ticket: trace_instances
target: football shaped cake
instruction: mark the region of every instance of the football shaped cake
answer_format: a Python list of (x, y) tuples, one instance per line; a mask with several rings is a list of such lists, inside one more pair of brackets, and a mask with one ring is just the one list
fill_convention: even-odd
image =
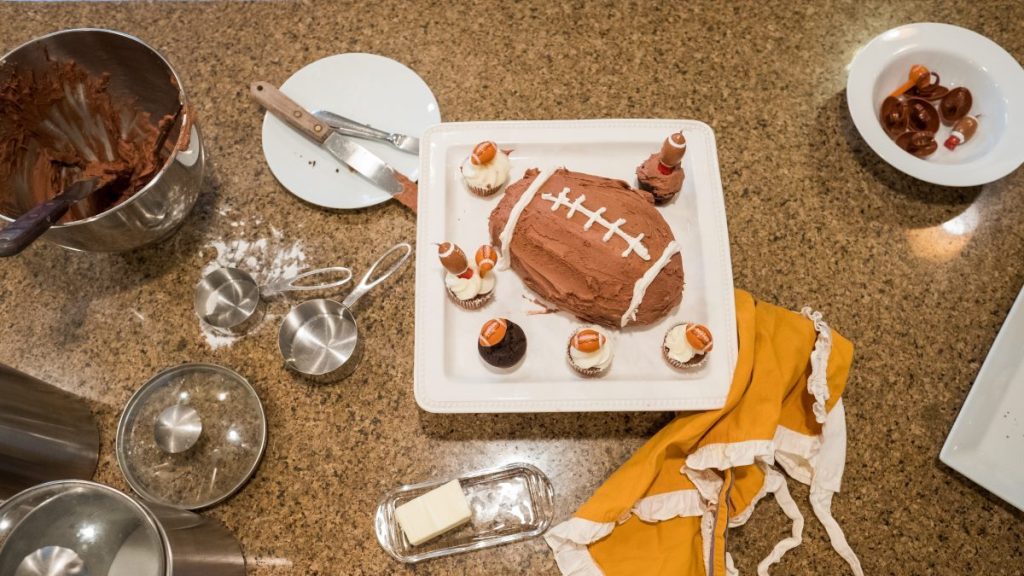
[(654, 323), (669, 314), (681, 301), (684, 283), (684, 275), (680, 248), (671, 230), (646, 193), (632, 188), (624, 181), (570, 171), (563, 169), (529, 169), (522, 179), (509, 185), (502, 199), (489, 217), (489, 230), (493, 245), (503, 253), (497, 267), (511, 267), (520, 277), (526, 286), (540, 297), (588, 322), (615, 328)]

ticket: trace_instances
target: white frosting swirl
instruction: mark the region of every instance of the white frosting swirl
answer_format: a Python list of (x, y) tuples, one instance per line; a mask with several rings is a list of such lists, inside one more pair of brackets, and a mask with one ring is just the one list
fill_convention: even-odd
[(667, 350), (667, 356), (671, 359), (681, 363), (685, 363), (691, 360), (697, 355), (697, 351), (690, 344), (686, 336), (687, 324), (679, 324), (670, 329), (666, 336), (665, 342), (665, 346)]
[[(494, 289), (495, 283), (495, 276), (493, 272), (489, 272), (487, 275), (480, 278), (480, 293), (485, 294), (490, 293)], [(478, 271), (474, 276), (479, 276)], [(475, 266), (473, 270), (476, 270)]]
[(480, 294), (481, 282), (479, 275), (475, 273), (470, 278), (463, 278), (449, 272), (445, 277), (445, 283), (448, 289), (460, 300), (465, 301), (470, 300), (476, 297)]
[(470, 157), (465, 160), (460, 168), (467, 185), (471, 188), (489, 190), (497, 189), (507, 181), (510, 171), (510, 161), (508, 155), (499, 149), (491, 161), (482, 165), (474, 165)]
[(569, 354), (572, 361), (578, 367), (584, 369), (598, 368), (602, 370), (607, 368), (612, 361), (614, 344), (609, 336), (606, 332), (595, 326), (588, 326), (580, 329), (588, 328), (594, 330), (603, 336), (605, 342), (598, 350), (591, 352), (587, 352), (581, 351), (571, 345), (569, 347)]
[(463, 278), (457, 275), (447, 272), (445, 278), (445, 282), (446, 286), (459, 300), (466, 301), (470, 300), (480, 295), (488, 294), (494, 289), (495, 283), (494, 273), (491, 273), (482, 279), (475, 265), (470, 265), (470, 269), (474, 272), (472, 276), (468, 278)]

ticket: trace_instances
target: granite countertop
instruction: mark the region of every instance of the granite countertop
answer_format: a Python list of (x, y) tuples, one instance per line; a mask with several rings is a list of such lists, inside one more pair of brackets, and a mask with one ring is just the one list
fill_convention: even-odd
[[(329, 54), (362, 51), (393, 57), (419, 73), (434, 90), (445, 120), (635, 117), (694, 118), (707, 122), (716, 132), (729, 222), (735, 285), (786, 307), (812, 306), (859, 347), (845, 400), (850, 440), (843, 489), (832, 509), (869, 574), (1020, 574), (1024, 567), (1024, 516), (937, 462), (939, 449), (1010, 306), (1024, 281), (1024, 171), (983, 187), (947, 189), (905, 178), (878, 159), (856, 134), (845, 107), (846, 66), (861, 45), (888, 28), (914, 21), (944, 21), (979, 31), (1024, 60), (1024, 3), (960, 2), (731, 3), (477, 3), (419, 6), (393, 1), (358, 7), (326, 2), (7, 3), (0, 5), (0, 47), (4, 52), (35, 36), (68, 27), (105, 27), (137, 35), (164, 53), (179, 71), (198, 113), (210, 162), (201, 199), (182, 231), (163, 244), (123, 255), (74, 254), (45, 244), (0, 264), (0, 361), (88, 398), (101, 423), (102, 453), (97, 480), (127, 489), (114, 460), (114, 432), (119, 412), (133, 392), (159, 370), (183, 362), (213, 362), (237, 369), (251, 381), (264, 400), (271, 431), (265, 458), (251, 483), (235, 497), (205, 513), (224, 521), (242, 542), (253, 575), (404, 574), (556, 574), (552, 555), (541, 539), (407, 567), (393, 561), (375, 544), (371, 518), (379, 497), (399, 484), (449, 476), (510, 461), (531, 461), (547, 471), (557, 491), (557, 519), (565, 518), (644, 441), (672, 417), (665, 413), (441, 416), (419, 411), (412, 394), (414, 281), (411, 267), (361, 309), (360, 322), (369, 346), (359, 373), (343, 384), (314, 386), (283, 371), (276, 353), (276, 321), (288, 304), (276, 301), (255, 333), (231, 343), (207, 340), (192, 314), (192, 290), (202, 269), (225, 250), (246, 251), (262, 266), (348, 263), (362, 271), (385, 246), (414, 237), (415, 218), (396, 203), (350, 212), (328, 212), (303, 203), (283, 190), (264, 163), (259, 138), (262, 115), (246, 94), (254, 78), (280, 83), (305, 64)], [(733, 554), (742, 573), (749, 574), (789, 526), (776, 506), (767, 505), (731, 536)], [(775, 569), (780, 574), (848, 574), (817, 521), (808, 520), (803, 543)], [(805, 487), (789, 484), (806, 517), (812, 518)]]

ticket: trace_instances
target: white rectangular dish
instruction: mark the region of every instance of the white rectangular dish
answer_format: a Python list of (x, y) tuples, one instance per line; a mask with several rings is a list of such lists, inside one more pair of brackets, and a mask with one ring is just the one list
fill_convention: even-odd
[[(713, 409), (724, 405), (737, 356), (734, 295), (726, 218), (714, 134), (706, 124), (690, 120), (584, 120), (566, 121), (447, 123), (428, 128), (421, 141), (421, 171), (417, 235), (414, 392), (419, 406), (430, 412), (462, 412), (655, 411)], [(682, 304), (659, 323), (615, 332), (615, 356), (610, 370), (604, 377), (588, 379), (578, 376), (565, 361), (569, 334), (583, 323), (566, 312), (533, 316), (526, 312), (538, 308), (524, 297), (530, 294), (513, 270), (498, 272), (494, 301), (473, 312), (464, 310), (449, 302), (435, 244), (452, 240), (471, 255), (480, 244), (489, 243), (488, 218), (504, 191), (483, 199), (466, 190), (458, 168), (478, 142), (491, 139), (504, 149), (512, 149), (510, 182), (520, 179), (527, 168), (561, 166), (575, 171), (621, 179), (635, 186), (635, 168), (659, 148), (666, 136), (682, 129), (687, 140), (684, 187), (677, 197), (659, 209), (681, 246), (686, 281)], [(476, 339), (482, 324), (493, 317), (505, 317), (520, 325), (527, 335), (528, 347), (524, 360), (510, 372), (493, 369), (479, 358)], [(668, 328), (684, 320), (707, 324), (716, 341), (704, 367), (687, 373), (672, 368), (661, 358), (661, 344)]]
[(1024, 451), (1024, 360), (1020, 352), (1024, 345), (1024, 290), (1018, 296), (1000, 330), (982, 366), (940, 453), (940, 460), (994, 494), (1019, 509), (1024, 510), (1024, 460), (1020, 456)]

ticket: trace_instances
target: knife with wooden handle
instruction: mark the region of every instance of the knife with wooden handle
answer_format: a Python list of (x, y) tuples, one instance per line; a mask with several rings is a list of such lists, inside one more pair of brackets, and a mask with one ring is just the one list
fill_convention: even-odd
[(327, 124), (296, 103), (270, 83), (261, 81), (251, 83), (250, 92), (254, 100), (267, 110), (318, 144), (325, 150), (345, 165), (351, 168), (375, 185), (389, 193), (397, 200), (415, 212), (417, 202), (417, 185), (385, 163), (381, 159), (361, 145), (331, 129)]

